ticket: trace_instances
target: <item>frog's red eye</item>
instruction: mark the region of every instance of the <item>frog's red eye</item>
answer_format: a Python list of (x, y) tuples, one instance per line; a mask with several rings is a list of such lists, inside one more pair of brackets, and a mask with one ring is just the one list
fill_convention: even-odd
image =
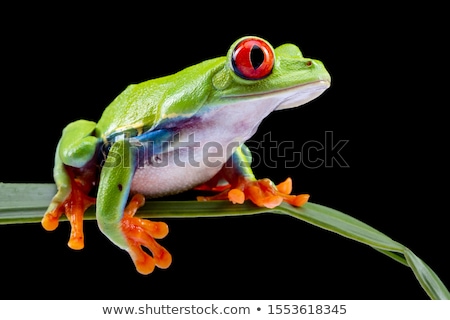
[(259, 38), (245, 38), (236, 45), (232, 53), (231, 60), (233, 69), (236, 74), (242, 78), (252, 80), (258, 80), (268, 76), (271, 72), (274, 64), (274, 53), (272, 47), (265, 41)]

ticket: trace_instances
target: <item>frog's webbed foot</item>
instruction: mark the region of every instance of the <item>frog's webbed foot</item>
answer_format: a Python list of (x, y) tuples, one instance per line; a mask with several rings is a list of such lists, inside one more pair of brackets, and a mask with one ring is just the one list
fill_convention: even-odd
[[(136, 267), (137, 271), (143, 274), (149, 274), (154, 270), (155, 266), (164, 269), (170, 266), (172, 258), (169, 252), (155, 241), (155, 239), (160, 239), (165, 237), (168, 233), (168, 227), (166, 223), (162, 222), (155, 222), (139, 218), (134, 216), (138, 208), (144, 205), (145, 201), (144, 195), (139, 194), (135, 194), (125, 209), (123, 217), (121, 221), (121, 229), (127, 241), (128, 246), (127, 250), (131, 257)], [(152, 255), (150, 255), (141, 248), (146, 247), (150, 251)]]
[(290, 177), (280, 184), (276, 185), (269, 179), (263, 179), (255, 180), (242, 177), (238, 183), (234, 188), (225, 191), (216, 195), (208, 197), (198, 197), (199, 201), (219, 200), (223, 200), (227, 199), (234, 203), (242, 204), (247, 199), (251, 201), (258, 206), (262, 207), (273, 208), (278, 206), (284, 201), (292, 205), (297, 207), (301, 206), (307, 202), (309, 198), (309, 194), (292, 195), (290, 194), (292, 190), (292, 181)]
[(83, 249), (84, 245), (83, 220), (84, 213), (91, 205), (95, 204), (96, 200), (88, 195), (87, 187), (78, 179), (74, 178), (72, 174), (69, 174), (71, 185), (70, 192), (62, 202), (54, 202), (51, 210), (45, 214), (41, 222), (43, 227), (48, 231), (52, 231), (56, 229), (59, 223), (59, 219), (64, 213), (71, 224), (71, 231), (70, 238), (68, 242), (69, 247), (76, 250)]

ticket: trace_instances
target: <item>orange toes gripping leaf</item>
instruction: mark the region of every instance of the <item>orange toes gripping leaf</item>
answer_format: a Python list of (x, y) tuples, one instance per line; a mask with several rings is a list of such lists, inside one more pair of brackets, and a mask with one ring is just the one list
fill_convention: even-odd
[(95, 199), (86, 195), (86, 192), (81, 184), (77, 180), (73, 180), (71, 192), (63, 202), (57, 205), (55, 209), (45, 214), (41, 222), (41, 223), (45, 230), (52, 231), (56, 229), (59, 223), (60, 217), (65, 214), (71, 225), (71, 231), (70, 238), (68, 242), (69, 247), (75, 250), (79, 250), (84, 248), (83, 218), (85, 210), (95, 203)]
[[(172, 261), (172, 258), (169, 252), (155, 241), (155, 239), (160, 239), (165, 237), (168, 233), (168, 227), (166, 223), (162, 222), (155, 222), (135, 217), (134, 216), (138, 208), (142, 207), (145, 202), (144, 196), (140, 194), (135, 194), (126, 208), (121, 223), (122, 230), (127, 240), (129, 248), (128, 251), (136, 267), (137, 271), (143, 274), (149, 274), (153, 272), (155, 266), (164, 269), (169, 267)], [(152, 255), (150, 255), (141, 248), (146, 247), (150, 251)]]
[(196, 198), (199, 201), (222, 200), (228, 199), (234, 204), (242, 204), (246, 199), (250, 200), (256, 205), (261, 207), (274, 208), (280, 205), (284, 201), (294, 206), (299, 207), (305, 204), (309, 198), (309, 194), (291, 195), (292, 189), (292, 182), (291, 178), (287, 178), (285, 181), (275, 186), (272, 181), (268, 179), (252, 180), (247, 180), (243, 179), (235, 188), (224, 191), (214, 196), (206, 197), (201, 196)]
[(250, 200), (257, 205), (261, 207), (274, 208), (281, 204), (284, 201), (292, 205), (297, 207), (301, 206), (307, 202), (309, 198), (309, 194), (291, 195), (292, 187), (292, 182), (291, 178), (287, 178), (285, 181), (275, 186), (270, 179), (262, 179), (254, 181), (249, 181), (245, 182), (244, 189), (245, 198)]
[(292, 182), (291, 178), (288, 178), (284, 181), (276, 186), (268, 179), (263, 179), (252, 181), (245, 180), (245, 181), (239, 184), (237, 188), (233, 189), (228, 192), (228, 199), (234, 203), (243, 203), (243, 199), (248, 199), (250, 200), (259, 207), (274, 208), (280, 205), (284, 201), (296, 207), (299, 207), (305, 204), (309, 198), (309, 194), (291, 195), (292, 189)]
[(299, 207), (303, 205), (308, 201), (310, 196), (309, 194), (291, 195), (292, 189), (292, 179), (288, 177), (285, 181), (277, 185), (277, 192), (283, 199), (285, 201), (290, 204), (294, 206)]

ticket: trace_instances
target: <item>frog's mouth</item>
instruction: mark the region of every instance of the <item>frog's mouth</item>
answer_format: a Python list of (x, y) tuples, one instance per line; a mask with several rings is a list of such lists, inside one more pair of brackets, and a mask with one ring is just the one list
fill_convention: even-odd
[(303, 105), (321, 95), (324, 91), (330, 87), (330, 81), (322, 80), (309, 83), (278, 90), (269, 93), (269, 95), (285, 95), (286, 98), (282, 100), (280, 104), (274, 110), (279, 110), (291, 108)]
[(279, 102), (273, 110), (281, 110), (300, 106), (320, 96), (326, 89), (330, 87), (330, 81), (328, 80), (319, 80), (306, 83), (300, 85), (296, 85), (267, 92), (257, 93), (259, 92), (244, 94), (227, 96), (227, 98), (236, 98), (248, 100), (259, 99), (276, 98)]

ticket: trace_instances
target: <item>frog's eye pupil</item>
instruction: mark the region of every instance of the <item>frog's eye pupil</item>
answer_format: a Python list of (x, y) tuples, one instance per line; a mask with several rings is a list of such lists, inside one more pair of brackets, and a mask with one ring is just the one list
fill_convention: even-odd
[(234, 72), (241, 78), (249, 80), (258, 80), (267, 77), (272, 71), (274, 63), (274, 53), (272, 48), (265, 40), (254, 37), (247, 37), (238, 43), (233, 50), (231, 58), (231, 62)]
[(264, 61), (264, 53), (260, 47), (256, 45), (254, 45), (251, 50), (250, 55), (250, 59), (252, 63), (253, 68), (256, 70)]

